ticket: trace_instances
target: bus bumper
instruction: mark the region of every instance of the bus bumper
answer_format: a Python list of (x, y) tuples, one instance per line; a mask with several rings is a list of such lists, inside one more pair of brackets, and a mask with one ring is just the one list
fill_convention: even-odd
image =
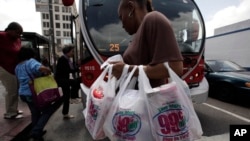
[(206, 101), (208, 96), (209, 86), (207, 81), (205, 77), (204, 77), (202, 81), (200, 83), (198, 87), (195, 87), (190, 89), (192, 102), (196, 104), (200, 104), (205, 102)]

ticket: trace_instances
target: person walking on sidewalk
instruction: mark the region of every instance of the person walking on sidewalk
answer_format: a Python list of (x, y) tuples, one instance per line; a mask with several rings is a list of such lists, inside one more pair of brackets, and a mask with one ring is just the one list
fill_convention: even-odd
[(18, 110), (18, 103), (17, 84), (17, 80), (14, 71), (15, 67), (17, 64), (17, 55), (21, 47), (21, 41), (20, 37), (23, 32), (22, 26), (19, 23), (15, 22), (11, 22), (5, 30), (6, 31), (0, 32), (0, 80), (8, 93), (5, 96), (5, 107), (6, 111), (4, 114), (4, 118), (7, 119), (16, 119), (24, 117), (21, 115), (23, 111)]
[(50, 68), (43, 65), (41, 63), (34, 59), (35, 53), (33, 49), (29, 47), (22, 47), (19, 52), (18, 56), (20, 63), (16, 66), (15, 71), (16, 75), (19, 82), (19, 88), (18, 92), (21, 99), (22, 100), (27, 103), (31, 113), (32, 128), (30, 133), (30, 137), (36, 139), (34, 140), (43, 141), (43, 136), (46, 132), (46, 130), (44, 130), (44, 128), (46, 124), (55, 111), (60, 107), (61, 103), (61, 101), (59, 101), (42, 110), (39, 110), (35, 105), (33, 100), (32, 99), (32, 93), (29, 87), (30, 75), (32, 76), (36, 76), (49, 75), (51, 72)]
[(59, 58), (56, 66), (55, 77), (59, 87), (61, 87), (63, 92), (63, 107), (62, 112), (64, 120), (65, 119), (69, 119), (74, 118), (74, 116), (69, 114), (68, 115), (69, 111), (70, 99), (71, 95), (75, 97), (73, 98), (77, 98), (79, 89), (80, 89), (80, 84), (78, 80), (76, 79), (70, 78), (70, 74), (73, 73), (75, 73), (77, 70), (73, 65), (72, 61), (70, 59), (73, 57), (74, 53), (74, 46), (72, 45), (67, 45), (69, 46), (65, 46), (62, 51), (63, 51), (63, 55)]

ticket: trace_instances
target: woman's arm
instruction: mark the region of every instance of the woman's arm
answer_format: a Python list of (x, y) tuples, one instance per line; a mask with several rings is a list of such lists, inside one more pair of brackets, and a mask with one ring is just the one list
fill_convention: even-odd
[[(167, 70), (163, 63), (159, 63), (161, 64), (151, 65), (145, 65), (144, 68), (146, 75), (147, 73), (148, 78), (153, 79), (160, 79), (169, 77), (168, 71)], [(170, 60), (169, 65), (177, 75), (182, 76), (183, 72), (183, 62), (181, 61), (171, 61)], [(113, 70), (112, 72), (115, 77), (118, 78), (120, 77), (123, 70), (123, 68), (125, 64), (122, 62), (111, 62), (113, 65)], [(130, 71), (132, 70), (135, 65), (130, 65), (129, 70)], [(136, 77), (138, 74), (138, 68), (135, 73)]]
[(51, 72), (50, 68), (43, 65), (41, 65), (39, 69), (40, 72), (46, 75), (52, 74), (51, 73)]

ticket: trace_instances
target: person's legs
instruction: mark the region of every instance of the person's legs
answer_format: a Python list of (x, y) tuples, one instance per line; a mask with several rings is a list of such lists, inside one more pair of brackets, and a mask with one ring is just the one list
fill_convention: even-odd
[(72, 79), (70, 80), (71, 92), (71, 97), (72, 99), (79, 98), (79, 94), (80, 84), (78, 80), (76, 79)]
[(34, 137), (39, 133), (35, 133), (37, 132), (35, 128), (37, 125), (39, 121), (39, 119), (41, 115), (41, 111), (36, 108), (32, 100), (32, 97), (30, 96), (23, 96), (21, 95), (20, 97), (22, 101), (24, 101), (28, 106), (31, 113), (31, 120), (32, 128), (30, 132), (30, 137)]
[[(4, 117), (8, 119), (9, 118), (15, 118), (18, 114), (18, 94), (17, 85), (18, 87), (16, 76), (12, 74), (11, 74), (1, 67), (0, 68), (0, 79), (7, 92), (7, 94), (5, 96), (5, 102), (6, 114), (5, 112)], [(18, 116), (21, 117), (23, 116)]]
[(38, 120), (36, 124), (33, 128), (32, 130), (32, 134), (37, 137), (39, 137), (43, 136), (44, 132), (45, 134), (44, 130), (44, 126), (45, 127), (47, 123), (50, 118), (59, 107), (60, 107), (61, 103), (57, 102), (56, 102), (45, 109), (41, 111), (41, 115), (40, 115)]
[(44, 129), (45, 126), (48, 121), (53, 114), (61, 105), (61, 100), (58, 101), (49, 107), (43, 110), (42, 111), (36, 108), (32, 100), (32, 97), (26, 96), (20, 96), (21, 99), (25, 102), (26, 102), (31, 112), (32, 122), (32, 128), (30, 133), (30, 137), (38, 139), (41, 139), (42, 137), (46, 132)]
[(65, 80), (61, 79), (59, 80), (57, 80), (58, 86), (62, 88), (63, 94), (62, 100), (63, 102), (62, 113), (64, 117), (65, 118), (67, 119), (75, 117), (72, 115), (67, 114), (69, 113), (70, 99), (70, 87), (69, 80)]
[(75, 79), (73, 80), (74, 79), (70, 80), (71, 92), (70, 94), (71, 98), (70, 102), (73, 103), (77, 104), (81, 102), (81, 99), (79, 97), (80, 83), (80, 79)]
[(62, 88), (63, 94), (63, 98), (62, 96), (63, 100), (63, 104), (62, 113), (63, 115), (67, 115), (69, 111), (69, 107), (70, 101), (69, 103), (70, 97), (70, 87), (68, 86), (63, 86)]

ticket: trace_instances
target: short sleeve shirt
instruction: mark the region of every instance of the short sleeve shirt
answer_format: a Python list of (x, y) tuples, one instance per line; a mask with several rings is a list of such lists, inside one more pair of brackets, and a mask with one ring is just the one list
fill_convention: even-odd
[[(30, 59), (22, 63), (20, 63), (16, 66), (15, 71), (17, 78), (19, 82), (19, 89), (18, 91), (19, 95), (31, 96), (31, 92), (29, 86), (30, 76), (32, 77), (39, 76), (41, 75), (39, 68), (41, 67), (41, 63), (34, 59)], [(29, 73), (30, 75), (29, 77)]]
[[(124, 62), (131, 65), (153, 65), (166, 62), (169, 61), (178, 61), (183, 60), (183, 59), (177, 44), (172, 27), (171, 28), (170, 22), (165, 16), (159, 12), (155, 11), (148, 13), (144, 18), (141, 24), (133, 38), (133, 41), (130, 43), (123, 56)], [(150, 82), (152, 86), (152, 87), (161, 85), (162, 84), (166, 82), (165, 79), (153, 80), (151, 78)]]
[(0, 32), (0, 65), (2, 67), (7, 71), (12, 74), (14, 74), (14, 71), (16, 66), (18, 62), (17, 57), (17, 55), (21, 47), (21, 40), (19, 38), (15, 40), (11, 39), (11, 37), (6, 33), (8, 32)]

